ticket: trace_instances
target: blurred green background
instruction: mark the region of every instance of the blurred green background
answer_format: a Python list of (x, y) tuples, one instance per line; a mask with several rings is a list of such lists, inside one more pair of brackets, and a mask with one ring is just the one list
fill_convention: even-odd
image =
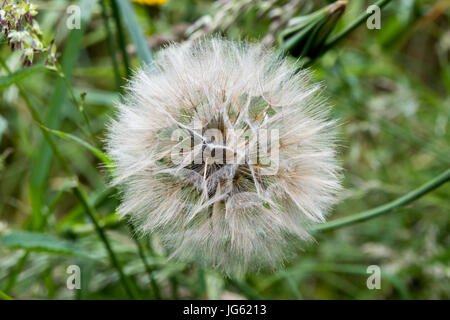
[[(72, 192), (73, 181), (68, 178), (43, 139), (40, 129), (27, 110), (22, 90), (39, 113), (48, 127), (72, 134), (100, 147), (106, 123), (112, 114), (127, 73), (118, 37), (123, 34), (131, 69), (138, 68), (142, 55), (133, 43), (137, 33), (129, 32), (138, 26), (154, 53), (170, 41), (182, 41), (213, 33), (232, 39), (246, 39), (277, 47), (277, 37), (291, 17), (307, 14), (325, 6), (333, 1), (280, 0), (258, 1), (217, 1), (171, 0), (153, 5), (133, 4), (138, 24), (133, 26), (122, 9), (122, 26), (118, 29), (110, 1), (81, 1), (81, 12), (87, 23), (83, 30), (69, 30), (66, 26), (68, 5), (76, 3), (63, 0), (34, 1), (39, 11), (38, 19), (46, 41), (55, 40), (59, 61), (78, 101), (82, 104), (96, 138), (86, 135), (86, 122), (63, 80), (54, 71), (41, 69), (15, 82), (0, 86), (0, 258), (0, 291), (15, 299), (128, 299), (117, 270), (111, 266), (107, 253), (84, 209)], [(450, 299), (450, 184), (444, 185), (411, 204), (386, 215), (350, 226), (316, 234), (316, 242), (299, 248), (298, 257), (278, 271), (250, 274), (238, 279), (229, 279), (213, 270), (170, 260), (155, 238), (134, 239), (129, 227), (114, 214), (118, 201), (114, 190), (108, 187), (108, 174), (94, 154), (73, 141), (54, 136), (53, 140), (74, 171), (108, 238), (137, 296), (144, 299), (155, 299), (154, 285), (158, 286), (162, 298), (226, 299), (230, 298), (305, 299)], [(394, 0), (382, 10), (380, 30), (368, 30), (364, 23), (340, 43), (310, 64), (315, 80), (324, 83), (324, 93), (333, 107), (333, 117), (340, 119), (340, 158), (345, 170), (344, 191), (339, 204), (330, 216), (330, 220), (356, 213), (388, 202), (418, 187), (447, 169), (450, 163), (450, 97), (450, 27), (450, 1)], [(333, 33), (337, 33), (355, 20), (373, 2), (350, 0)], [(0, 77), (7, 77), (6, 65), (12, 72), (22, 69), (20, 54), (2, 43), (0, 50)], [(366, 285), (368, 265), (379, 265), (382, 271), (381, 290), (369, 290)], [(81, 271), (81, 290), (69, 290), (66, 286), (68, 265), (80, 265)], [(114, 45), (113, 55), (119, 66), (119, 77), (113, 66), (109, 43)], [(109, 17), (109, 34), (104, 22), (104, 13)]]

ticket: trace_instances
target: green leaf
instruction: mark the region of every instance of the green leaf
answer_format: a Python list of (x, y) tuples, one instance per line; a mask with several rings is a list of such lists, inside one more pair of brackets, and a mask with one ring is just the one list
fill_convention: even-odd
[[(321, 54), (329, 50), (342, 40), (347, 37), (350, 33), (363, 23), (367, 21), (367, 19), (372, 13), (367, 11), (359, 15), (359, 17), (355, 20), (343, 30), (334, 36), (327, 39), (325, 45), (324, 43), (323, 48)], [(380, 0), (373, 4), (381, 9), (391, 1), (392, 0)]]
[[(59, 233), (64, 232), (72, 228), (75, 224), (80, 222), (80, 220), (84, 213), (84, 209), (80, 203), (75, 208), (69, 211), (63, 218), (58, 221), (58, 226), (57, 228)], [(95, 208), (111, 197), (114, 193), (116, 189), (109, 187), (103, 190), (96, 189), (89, 193), (89, 197), (88, 202)]]
[(288, 28), (281, 32), (278, 38), (280, 45), (283, 50), (288, 51), (295, 57), (304, 57), (315, 58), (320, 52), (326, 40), (333, 30), (337, 22), (344, 12), (347, 4), (345, 1), (337, 1), (310, 14), (293, 18), (288, 23)]
[(241, 293), (249, 299), (256, 300), (261, 300), (264, 298), (250, 286), (244, 282), (236, 279), (230, 278), (228, 280), (231, 285), (236, 287), (240, 292)]
[(93, 146), (87, 142), (81, 139), (74, 135), (60, 131), (56, 130), (54, 130), (44, 127), (45, 129), (59, 137), (66, 140), (74, 142), (82, 146), (88, 150), (106, 165), (110, 166), (113, 162), (107, 155), (97, 148)]
[(13, 300), (12, 298), (5, 293), (1, 291), (0, 292), (0, 300)]
[(36, 71), (40, 71), (45, 70), (45, 66), (43, 64), (39, 64), (27, 68), (23, 68), (11, 74), (4, 76), (0, 77), (0, 89), (3, 89), (13, 84), (15, 84), (19, 82), (23, 79), (36, 72)]
[(150, 64), (152, 60), (152, 54), (143, 32), (136, 17), (133, 7), (129, 0), (116, 0), (122, 15), (130, 37), (134, 45), (135, 45), (138, 57), (142, 64)]
[(96, 259), (92, 254), (85, 250), (76, 246), (73, 242), (55, 237), (50, 235), (41, 233), (24, 231), (13, 231), (3, 236), (0, 240), (1, 246), (12, 249), (21, 249), (29, 251), (42, 252), (65, 255), (71, 255), (91, 259)]

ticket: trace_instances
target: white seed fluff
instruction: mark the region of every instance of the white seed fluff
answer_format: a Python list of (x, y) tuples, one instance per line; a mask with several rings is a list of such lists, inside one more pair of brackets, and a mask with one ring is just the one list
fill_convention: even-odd
[[(328, 211), (335, 202), (340, 185), (339, 166), (336, 159), (335, 122), (329, 119), (327, 103), (320, 96), (320, 86), (311, 84), (308, 71), (299, 71), (284, 58), (258, 45), (212, 38), (199, 40), (189, 45), (172, 45), (160, 51), (153, 64), (138, 72), (130, 82), (126, 95), (108, 129), (107, 138), (107, 152), (114, 162), (115, 171), (112, 183), (121, 187), (122, 199), (118, 212), (131, 218), (142, 234), (155, 234), (175, 258), (187, 261), (202, 259), (203, 264), (229, 274), (244, 271), (279, 267), (306, 241), (311, 239), (308, 229), (312, 224), (323, 222)], [(261, 163), (249, 163), (244, 154), (260, 129), (279, 130), (279, 155), (276, 174), (264, 175)], [(201, 132), (195, 131), (194, 122), (201, 123), (202, 127), (217, 129), (225, 135), (234, 130), (245, 129), (248, 140), (234, 147), (221, 142), (213, 142)], [(208, 148), (230, 151), (242, 161), (238, 163), (213, 164), (206, 159), (194, 165), (191, 157)], [(178, 152), (182, 160), (174, 164), (171, 156), (181, 142), (171, 135), (180, 128), (202, 142), (191, 150)]]

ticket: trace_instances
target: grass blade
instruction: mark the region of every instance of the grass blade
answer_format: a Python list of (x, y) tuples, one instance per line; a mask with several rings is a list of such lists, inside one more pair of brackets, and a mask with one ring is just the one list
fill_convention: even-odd
[(117, 90), (119, 91), (121, 86), (122, 79), (120, 75), (120, 72), (118, 64), (117, 57), (116, 47), (113, 38), (113, 34), (110, 23), (110, 17), (108, 11), (108, 7), (106, 1), (108, 0), (100, 0), (101, 5), (102, 9), (102, 16), (107, 38), (108, 48), (111, 56), (111, 60), (114, 72), (114, 76)]
[(21, 249), (29, 251), (42, 252), (64, 255), (72, 255), (91, 259), (95, 259), (89, 252), (78, 247), (72, 242), (64, 239), (58, 238), (48, 234), (34, 232), (20, 231), (14, 231), (2, 236), (0, 244), (4, 247), (11, 249)]
[(152, 60), (152, 54), (143, 32), (139, 24), (134, 11), (132, 4), (127, 0), (116, 0), (121, 13), (122, 13), (128, 33), (132, 41), (136, 48), (137, 54), (141, 64), (150, 64)]
[(107, 155), (97, 148), (93, 146), (87, 142), (81, 139), (74, 135), (57, 130), (55, 130), (44, 127), (46, 130), (65, 140), (74, 142), (82, 146), (88, 150), (101, 161), (106, 165), (109, 166), (114, 163), (113, 162)]
[[(42, 217), (42, 209), (45, 187), (51, 166), (52, 154), (50, 146), (44, 141), (36, 148), (36, 152), (33, 158), (33, 166), (31, 174), (30, 197), (32, 210), (31, 223), (31, 228), (38, 228), (41, 223)], [(82, 14), (81, 19), (81, 28), (72, 30), (67, 39), (62, 59), (62, 68), (69, 82), (73, 69), (77, 63), (80, 51), (82, 36), (97, 1), (87, 0), (80, 0), (78, 3)], [(58, 78), (55, 85), (55, 89), (50, 101), (50, 106), (45, 121), (46, 126), (52, 128), (58, 128), (61, 120), (61, 116), (67, 95), (67, 89), (64, 79)]]
[(123, 31), (121, 18), (120, 15), (119, 8), (117, 4), (117, 0), (110, 0), (111, 2), (112, 11), (116, 26), (118, 42), (119, 44), (119, 48), (121, 52), (126, 74), (126, 78), (129, 79), (131, 75), (131, 72), (129, 59), (128, 54), (126, 48), (126, 43), (125, 36)]
[[(345, 38), (354, 30), (360, 25), (366, 21), (367, 19), (372, 13), (364, 12), (366, 13), (361, 14), (356, 20), (343, 30), (342, 31), (331, 38), (326, 42), (323, 51), (320, 53), (322, 54), (329, 50), (342, 40)], [(380, 0), (373, 4), (377, 6), (381, 9), (391, 1), (392, 0)]]
[(40, 71), (45, 70), (45, 66), (43, 64), (39, 64), (30, 67), (21, 69), (15, 72), (5, 76), (0, 77), (0, 89), (3, 89), (9, 86), (19, 82), (25, 78), (38, 71)]
[(244, 282), (236, 279), (231, 278), (228, 278), (229, 285), (230, 284), (238, 289), (240, 293), (247, 297), (248, 299), (257, 300), (261, 300), (264, 298), (251, 287)]
[(13, 300), (12, 298), (5, 293), (1, 291), (0, 292), (0, 300)]

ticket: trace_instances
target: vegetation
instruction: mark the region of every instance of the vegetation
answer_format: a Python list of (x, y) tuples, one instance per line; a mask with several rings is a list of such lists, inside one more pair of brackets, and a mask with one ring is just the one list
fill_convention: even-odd
[[(32, 35), (43, 44), (35, 51), (11, 50), (7, 35), (0, 36), (0, 234), (0, 299), (196, 299), (259, 298), (274, 299), (450, 299), (450, 184), (445, 184), (450, 178), (450, 125), (449, 2), (424, 0), (381, 1), (381, 29), (368, 30), (366, 24), (368, 1), (339, 1), (339, 10), (325, 10), (333, 1), (272, 0), (268, 1), (233, 0), (219, 2), (186, 0), (150, 1), (109, 0), (35, 1), (41, 34)], [(283, 268), (273, 272), (266, 271), (230, 278), (199, 263), (191, 264), (170, 259), (155, 237), (138, 238), (132, 226), (114, 214), (119, 202), (117, 191), (109, 186), (111, 160), (102, 152), (105, 127), (134, 69), (151, 62), (153, 54), (170, 41), (183, 41), (218, 32), (228, 39), (246, 39), (285, 50), (301, 66), (310, 67), (315, 79), (324, 84), (324, 94), (334, 107), (332, 117), (340, 120), (340, 157), (344, 170), (344, 191), (328, 222), (313, 229), (316, 242), (298, 248), (299, 254)], [(379, 265), (382, 271), (381, 290), (369, 290), (366, 284), (369, 265)], [(72, 265), (81, 267), (81, 290), (67, 289), (67, 268)], [(81, 29), (69, 29), (67, 21), (73, 16), (67, 9), (72, 3), (80, 7)], [(307, 23), (296, 17), (308, 15)]]

